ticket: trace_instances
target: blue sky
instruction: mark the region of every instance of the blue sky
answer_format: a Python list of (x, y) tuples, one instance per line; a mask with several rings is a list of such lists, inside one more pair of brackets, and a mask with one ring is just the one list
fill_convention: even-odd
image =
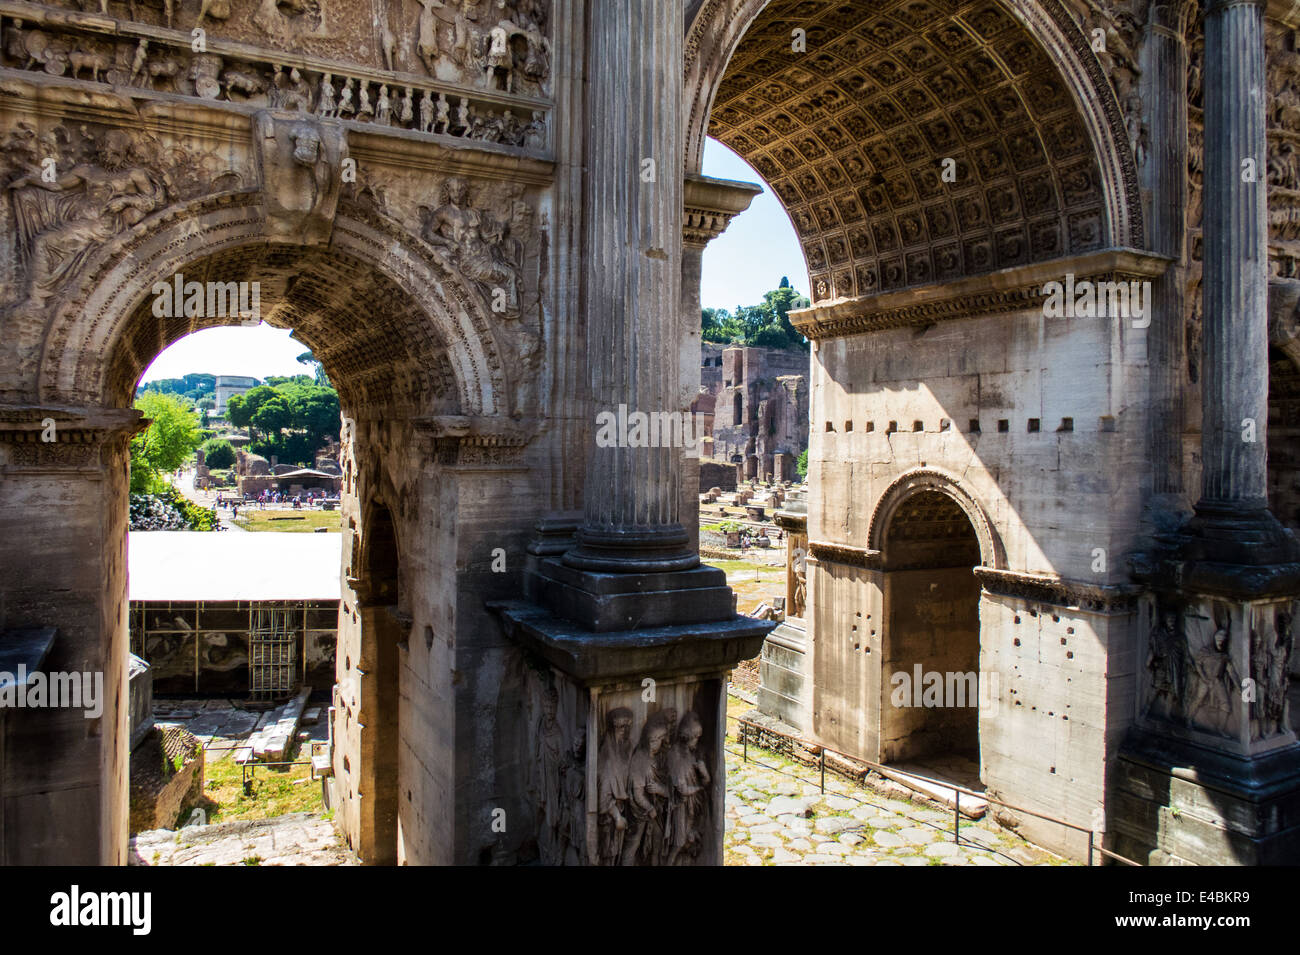
[[(806, 296), (808, 285), (806, 269), (797, 239), (784, 209), (767, 187), (746, 212), (734, 219), (728, 229), (704, 250), (701, 296), (703, 306), (730, 309), (759, 302), (763, 293), (778, 286), (782, 276), (788, 276), (793, 286)], [(185, 337), (163, 352), (144, 373), (143, 382), (201, 372), (259, 377), (305, 373), (309, 370), (295, 360), (307, 347), (289, 338), (289, 331), (262, 325), (255, 328), (225, 327), (204, 330)], [(757, 173), (728, 148), (710, 138), (706, 145), (702, 171), (712, 177), (762, 183)]]

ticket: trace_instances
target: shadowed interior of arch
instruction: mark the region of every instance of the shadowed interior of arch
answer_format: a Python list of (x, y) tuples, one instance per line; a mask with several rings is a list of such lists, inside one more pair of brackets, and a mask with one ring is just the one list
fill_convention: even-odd
[[(252, 320), (232, 305), (241, 282), (248, 293), (256, 289), (261, 320), (274, 327), (290, 328), (320, 361), (337, 388), (345, 414), (358, 414), (368, 408), (383, 408), (387, 412), (458, 413), (460, 393), (446, 344), (408, 293), (375, 267), (341, 250), (250, 243), (196, 260), (175, 273), (157, 276), (157, 283), (130, 315), (108, 359), (107, 396), (113, 403), (128, 404), (141, 374), (164, 349), (187, 334), (210, 326), (246, 324)], [(160, 293), (161, 286), (176, 288), (177, 276), (202, 295), (202, 306), (187, 316), (185, 305), (190, 296)]]
[[(981, 562), (979, 541), (968, 517), (952, 497), (935, 489), (921, 489), (906, 498), (895, 507), (884, 533), (884, 670), (889, 682), (882, 687), (881, 740), (888, 762), (923, 761), (944, 771), (944, 776), (979, 774), (980, 585), (972, 570)], [(959, 759), (966, 765), (944, 766)]]

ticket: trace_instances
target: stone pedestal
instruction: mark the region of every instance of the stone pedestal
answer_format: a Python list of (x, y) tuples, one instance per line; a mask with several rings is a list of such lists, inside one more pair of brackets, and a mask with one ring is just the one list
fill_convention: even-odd
[(538, 860), (547, 865), (721, 865), (725, 791), (726, 673), (736, 661), (755, 655), (774, 623), (736, 616), (710, 623), (660, 626), (596, 633), (528, 602), (502, 602), (489, 605), (502, 621), (507, 634), (523, 648), (529, 666), (525, 700), (527, 751), (535, 755), (528, 773), (536, 800)]

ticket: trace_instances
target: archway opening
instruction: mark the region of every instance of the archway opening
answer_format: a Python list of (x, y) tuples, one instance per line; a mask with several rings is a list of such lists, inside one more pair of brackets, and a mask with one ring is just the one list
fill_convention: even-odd
[(980, 584), (972, 570), (981, 563), (980, 542), (968, 517), (952, 497), (936, 489), (921, 489), (904, 499), (891, 514), (884, 536), (885, 622), (880, 745), (886, 762), (923, 763), (940, 771), (946, 778), (978, 776), (980, 698)]
[[(401, 540), (418, 507), (400, 449), (412, 445), (417, 417), (460, 411), (462, 394), (445, 327), (427, 313), (438, 301), (415, 301), (389, 273), (342, 250), (242, 246), (195, 259), (173, 274), (158, 275), (154, 293), (133, 304), (101, 353), (78, 355), (78, 367), (96, 370), (106, 405), (129, 406), (145, 368), (164, 350), (192, 333), (222, 326), (258, 325), (293, 331), (299, 355), (308, 350), (320, 369), (304, 383), (336, 387), (329, 439), (321, 443), (299, 433), (294, 423), (265, 413), (241, 429), (246, 442), (220, 488), (224, 503), (215, 510), (227, 533), (204, 535), (228, 546), (235, 537), (251, 549), (246, 569), (270, 582), (300, 575), (301, 568), (275, 558), (275, 538), (306, 538), (317, 544), (332, 538), (332, 564), (317, 575), (335, 586), (330, 623), (322, 625), (320, 607), (303, 607), (289, 593), (265, 614), (244, 600), (241, 619), (267, 623), (293, 656), (286, 685), (258, 702), (283, 704), (311, 691), (306, 710), (319, 709), (318, 733), (304, 726), (321, 748), (283, 753), (288, 760), (312, 761), (311, 774), (327, 779), (301, 791), (320, 789), (348, 845), (368, 864), (391, 864), (400, 860), (398, 807), (402, 669), (411, 619), (400, 582)], [(266, 441), (274, 431), (305, 460), (260, 454), (248, 444)], [(329, 666), (310, 667), (325, 631), (330, 631)], [(245, 667), (251, 681), (256, 626), (247, 625)], [(264, 527), (232, 527), (237, 505), (242, 524), (250, 511)], [(213, 312), (210, 288), (226, 296), (227, 307)], [(199, 504), (191, 472), (183, 495)], [(271, 779), (275, 770), (256, 768), (255, 779)], [(222, 411), (228, 415), (233, 396), (223, 393)], [(324, 495), (316, 487), (327, 471), (329, 487)], [(287, 397), (279, 394), (262, 403), (268, 409)], [(249, 698), (233, 689), (228, 697), (241, 702)], [(245, 371), (227, 361), (221, 372)], [(290, 527), (323, 533), (280, 533)], [(175, 290), (160, 305), (162, 286)], [(213, 635), (194, 633), (190, 646)], [(212, 508), (212, 487), (200, 506)], [(217, 417), (215, 388), (209, 414)]]

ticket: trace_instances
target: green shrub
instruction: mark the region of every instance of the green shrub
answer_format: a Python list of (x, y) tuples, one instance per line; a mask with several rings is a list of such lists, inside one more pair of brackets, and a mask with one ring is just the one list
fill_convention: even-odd
[(210, 470), (227, 469), (234, 465), (236, 461), (236, 453), (232, 445), (226, 440), (218, 438), (211, 438), (202, 445), (205, 456), (205, 464)]

